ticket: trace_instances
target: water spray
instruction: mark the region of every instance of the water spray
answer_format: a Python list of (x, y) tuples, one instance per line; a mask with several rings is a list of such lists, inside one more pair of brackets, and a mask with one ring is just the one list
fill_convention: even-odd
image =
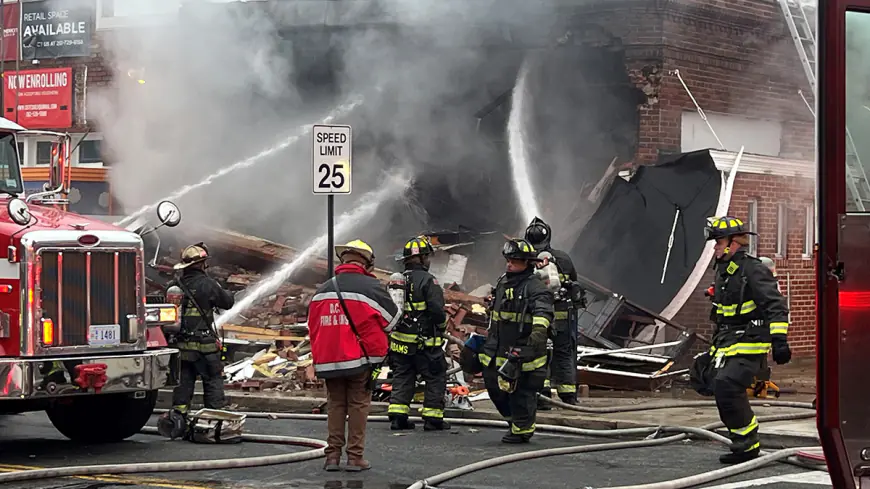
[[(295, 132), (287, 138), (271, 147), (264, 150), (257, 154), (223, 168), (209, 175), (198, 183), (185, 185), (167, 197), (159, 199), (153, 204), (144, 206), (133, 213), (113, 224), (117, 226), (124, 226), (142, 215), (155, 209), (160, 202), (166, 200), (174, 201), (194, 190), (211, 184), (216, 179), (240, 169), (250, 167), (263, 159), (296, 143), (311, 131), (313, 124), (302, 126)], [(334, 109), (320, 123), (329, 124), (349, 113), (361, 104), (363, 100), (361, 96), (353, 96), (350, 100)]]
[[(300, 253), (291, 261), (283, 265), (269, 276), (258, 283), (239, 301), (229, 310), (221, 314), (216, 320), (217, 327), (221, 326), (253, 304), (254, 302), (276, 290), (306, 262), (327, 245), (327, 235), (323, 234)], [(359, 200), (360, 204), (350, 211), (340, 216), (334, 230), (337, 237), (345, 234), (357, 226), (370, 220), (382, 203), (398, 196), (410, 186), (410, 178), (407, 170), (403, 170), (387, 178), (381, 187), (362, 196)]]
[(537, 201), (533, 190), (529, 164), (529, 158), (524, 127), (524, 112), (525, 84), (530, 64), (527, 57), (522, 63), (512, 95), (512, 100), (508, 126), (509, 152), (512, 177), (525, 223), (529, 222), (540, 215)]

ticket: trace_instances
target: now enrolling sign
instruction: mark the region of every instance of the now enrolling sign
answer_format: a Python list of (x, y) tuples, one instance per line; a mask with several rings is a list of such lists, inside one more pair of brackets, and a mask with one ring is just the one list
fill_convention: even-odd
[(313, 178), (313, 194), (350, 194), (352, 189), (352, 173), (351, 169), (352, 151), (352, 133), (351, 126), (345, 125), (314, 125), (312, 130), (313, 140), (312, 162)]

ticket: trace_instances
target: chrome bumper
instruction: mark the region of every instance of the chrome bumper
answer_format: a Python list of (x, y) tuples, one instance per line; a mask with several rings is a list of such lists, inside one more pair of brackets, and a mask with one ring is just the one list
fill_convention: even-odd
[(106, 366), (104, 384), (100, 390), (101, 394), (121, 393), (159, 389), (167, 384), (169, 379), (171, 358), (179, 350), (168, 348), (149, 350), (135, 354), (90, 356), (86, 357), (26, 358), (0, 359), (0, 399), (31, 399), (60, 397), (96, 393), (95, 388), (85, 389), (76, 384), (75, 380), (78, 375), (78, 365), (102, 364)]

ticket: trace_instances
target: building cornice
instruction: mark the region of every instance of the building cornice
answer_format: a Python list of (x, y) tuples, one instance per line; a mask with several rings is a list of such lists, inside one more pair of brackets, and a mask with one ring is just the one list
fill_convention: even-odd
[[(796, 177), (814, 179), (816, 175), (816, 167), (814, 161), (774, 157), (744, 153), (737, 168), (738, 173), (760, 174), (787, 177)], [(708, 150), (717, 168), (721, 171), (730, 171), (733, 167), (737, 153), (717, 150)]]

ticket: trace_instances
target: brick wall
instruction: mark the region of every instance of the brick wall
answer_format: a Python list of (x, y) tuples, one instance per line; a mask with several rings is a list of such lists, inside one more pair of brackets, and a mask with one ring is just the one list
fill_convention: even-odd
[[(810, 90), (777, 2), (766, 0), (675, 0), (646, 3), (616, 0), (591, 4), (584, 21), (602, 26), (621, 41), (627, 53), (627, 69), (636, 85), (648, 95), (648, 102), (640, 107), (640, 138), (635, 164), (657, 163), (661, 154), (680, 152), (682, 113), (697, 109), (673, 70), (678, 70), (695, 99), (705, 112), (779, 121), (783, 125), (779, 156), (805, 160), (814, 159), (814, 119), (797, 92)], [(777, 205), (784, 202), (788, 207), (788, 236), (786, 257), (776, 259), (783, 292), (790, 295), (792, 314), (790, 341), (796, 354), (813, 355), (815, 329), (813, 275), (813, 260), (803, 257), (806, 219), (805, 206), (813, 201), (814, 183), (807, 179), (740, 173), (736, 180), (729, 213), (746, 219), (749, 199), (758, 201), (758, 255), (773, 257), (776, 249)], [(712, 326), (708, 320), (710, 303), (702, 293), (712, 280), (712, 271), (708, 271), (691, 298), (674, 319), (709, 336)], [(791, 279), (791, 291), (786, 284), (788, 275)]]

